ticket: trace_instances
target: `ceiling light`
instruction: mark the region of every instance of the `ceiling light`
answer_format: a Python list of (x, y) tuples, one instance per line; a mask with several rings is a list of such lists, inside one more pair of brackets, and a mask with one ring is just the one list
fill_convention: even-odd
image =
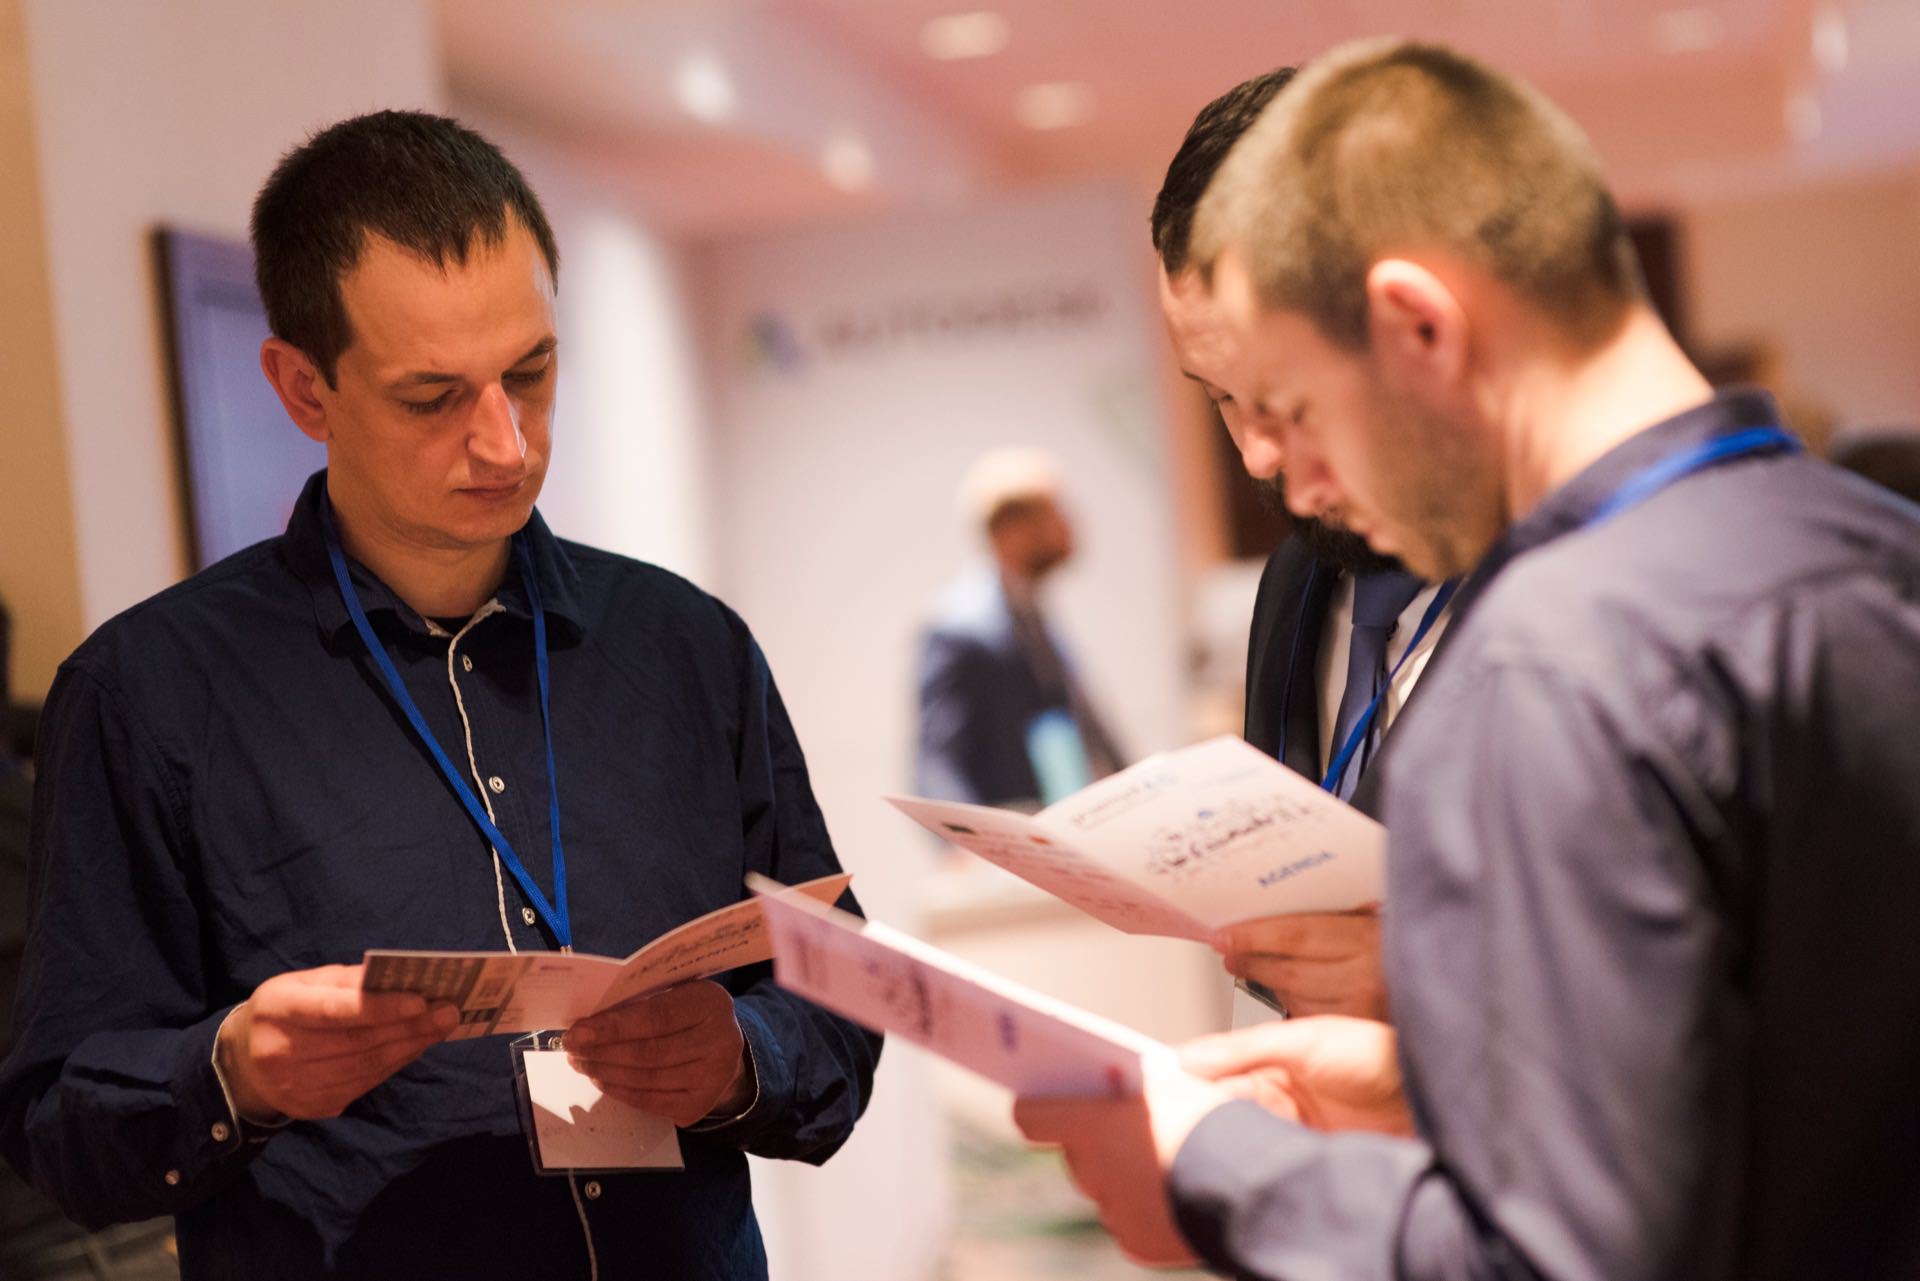
[(1037, 130), (1060, 129), (1084, 124), (1093, 115), (1095, 99), (1092, 88), (1083, 82), (1054, 82), (1031, 85), (1020, 91), (1015, 106), (1015, 114), (1024, 125)]
[(875, 175), (875, 157), (869, 144), (856, 134), (842, 132), (831, 136), (822, 151), (822, 168), (829, 182), (841, 190), (851, 192), (863, 191), (871, 186)]
[(1836, 4), (1820, 7), (1815, 16), (1812, 31), (1812, 53), (1814, 64), (1822, 74), (1832, 76), (1843, 72), (1848, 64), (1850, 51), (1849, 34), (1844, 15)]
[(1667, 55), (1701, 52), (1719, 45), (1726, 37), (1725, 20), (1713, 9), (1703, 6), (1671, 10), (1657, 15), (1653, 21), (1653, 38), (1656, 48)]
[(921, 28), (920, 41), (923, 51), (930, 57), (941, 60), (954, 60), (989, 56), (1005, 49), (1010, 37), (1010, 24), (1000, 13), (977, 11), (947, 15), (930, 19)]
[(737, 97), (732, 80), (719, 60), (710, 53), (693, 53), (683, 59), (676, 72), (674, 86), (676, 99), (681, 107), (694, 118), (709, 124), (721, 124), (733, 118), (737, 109)]

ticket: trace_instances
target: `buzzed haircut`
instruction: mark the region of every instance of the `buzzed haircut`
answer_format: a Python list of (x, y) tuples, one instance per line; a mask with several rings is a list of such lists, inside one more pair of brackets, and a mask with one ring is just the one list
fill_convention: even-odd
[(348, 119), (322, 130), (282, 159), (254, 201), (251, 230), (257, 282), (273, 334), (303, 351), (332, 385), (338, 359), (353, 340), (340, 283), (355, 265), (370, 235), (381, 237), (435, 265), (463, 264), (476, 242), (495, 247), (506, 239), (510, 218), (533, 235), (557, 284), (558, 252), (546, 215), (523, 175), (490, 141), (448, 117), (414, 111), (381, 111)]
[(1168, 277), (1177, 276), (1188, 264), (1192, 224), (1197, 207), (1233, 144), (1256, 121), (1276, 93), (1296, 74), (1293, 67), (1281, 67), (1240, 83), (1205, 106), (1194, 119), (1169, 166), (1150, 216), (1152, 242)]
[(1231, 151), (1196, 217), (1191, 254), (1205, 272), (1228, 246), (1241, 252), (1264, 305), (1306, 314), (1331, 341), (1353, 351), (1366, 348), (1368, 332), (1366, 277), (1373, 263), (1392, 254), (1437, 250), (1488, 272), (1534, 306), (1576, 343), (1591, 346), (1612, 333), (1646, 291), (1624, 223), (1587, 139), (1568, 117), (1530, 87), (1449, 49), (1419, 42), (1369, 40), (1345, 45), (1302, 71)]

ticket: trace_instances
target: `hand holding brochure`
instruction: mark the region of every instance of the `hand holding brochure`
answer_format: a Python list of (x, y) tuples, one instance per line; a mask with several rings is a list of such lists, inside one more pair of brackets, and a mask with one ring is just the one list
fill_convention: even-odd
[(1173, 1050), (1148, 1036), (986, 972), (919, 940), (797, 894), (779, 894), (780, 887), (754, 876), (748, 882), (760, 894), (773, 950), (776, 981), (788, 990), (872, 1029), (909, 1040), (1025, 1096), (1125, 1096), (1140, 1093), (1144, 1074), (1158, 1062), (1173, 1063)]
[[(578, 953), (534, 952), (517, 953), (375, 950), (365, 953), (364, 990), (414, 992), (432, 1001), (449, 1001), (461, 1009), (460, 1025), (450, 1039), (459, 1040), (493, 1034), (564, 1028), (586, 1015), (679, 982), (703, 978), (769, 959), (772, 949), (761, 911), (765, 896), (740, 901), (683, 924), (622, 960)], [(832, 904), (852, 879), (844, 872), (786, 888), (767, 881), (777, 891)]]
[(1222, 737), (1141, 761), (1032, 816), (995, 808), (914, 798), (888, 797), (891, 803), (931, 831), (1126, 932), (1205, 940), (1216, 928), (1248, 919), (1290, 913), (1352, 910), (1384, 899), (1385, 828), (1238, 738)]

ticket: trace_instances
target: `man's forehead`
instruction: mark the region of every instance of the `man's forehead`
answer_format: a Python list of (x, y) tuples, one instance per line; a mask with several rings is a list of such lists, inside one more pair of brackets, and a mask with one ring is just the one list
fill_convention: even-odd
[(342, 280), (342, 293), (355, 346), (383, 368), (391, 361), (414, 367), (431, 353), (485, 350), (488, 359), (514, 360), (552, 336), (555, 323), (552, 282), (543, 256), (528, 233), (513, 226), (499, 244), (475, 244), (464, 263), (450, 260), (441, 265), (383, 238), (370, 238), (352, 269)]

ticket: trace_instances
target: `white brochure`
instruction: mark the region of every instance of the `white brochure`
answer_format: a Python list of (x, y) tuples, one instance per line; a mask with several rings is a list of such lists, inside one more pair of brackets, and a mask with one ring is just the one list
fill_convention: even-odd
[[(431, 1001), (451, 1002), (461, 1009), (460, 1025), (450, 1039), (459, 1040), (493, 1034), (565, 1028), (584, 1016), (665, 987), (767, 960), (771, 953), (762, 918), (761, 898), (748, 898), (685, 923), (623, 959), (576, 953), (538, 952), (450, 952), (371, 950), (365, 953), (363, 990), (415, 992)], [(779, 890), (831, 904), (849, 884), (850, 874), (840, 873)]]
[[(781, 986), (866, 1027), (909, 1040), (1024, 1096), (1129, 1096), (1140, 1092), (1144, 1073), (1155, 1060), (1173, 1063), (1173, 1050), (1146, 1035), (987, 972), (922, 941), (798, 895), (762, 898), (774, 952), (775, 977)], [(751, 876), (748, 881), (758, 894), (773, 884)]]
[(1385, 828), (1237, 737), (1224, 736), (1141, 761), (1031, 816), (996, 808), (915, 798), (889, 797), (891, 803), (939, 837), (961, 846), (1125, 932), (1204, 940), (1218, 927), (1260, 917), (1292, 913), (1348, 911), (1384, 901)]

